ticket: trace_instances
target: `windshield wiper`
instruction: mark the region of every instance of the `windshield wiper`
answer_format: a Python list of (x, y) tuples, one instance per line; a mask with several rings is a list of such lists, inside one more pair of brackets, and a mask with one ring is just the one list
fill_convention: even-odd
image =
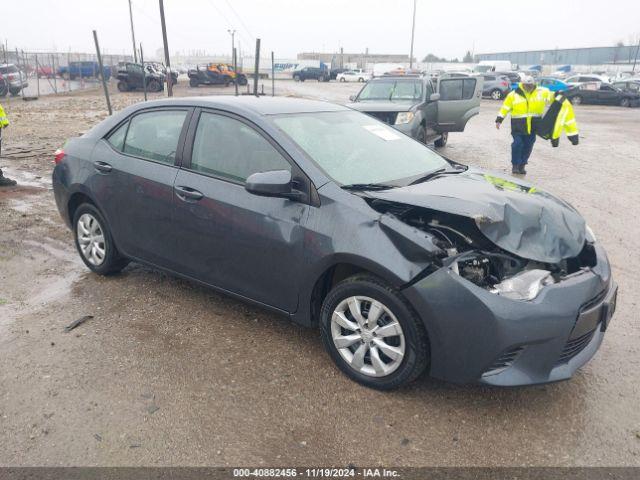
[(440, 168), (440, 169), (430, 172), (429, 173), (419, 177), (411, 182), (410, 181), (409, 185), (413, 185), (427, 181), (431, 179), (440, 175), (441, 174), (446, 172), (446, 168)]
[(384, 190), (394, 188), (396, 186), (377, 183), (358, 183), (352, 184), (342, 185), (341, 188), (346, 190), (361, 191), (365, 191)]

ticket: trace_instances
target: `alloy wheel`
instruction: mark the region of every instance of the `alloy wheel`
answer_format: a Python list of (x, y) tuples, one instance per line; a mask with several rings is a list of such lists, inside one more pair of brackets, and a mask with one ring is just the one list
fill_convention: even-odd
[(405, 342), (403, 330), (398, 320), (386, 306), (373, 298), (362, 296), (351, 296), (340, 302), (333, 312), (331, 320), (331, 334), (334, 345), (342, 358), (353, 370), (370, 377), (384, 377), (395, 371), (401, 364), (405, 355)]
[(94, 216), (88, 213), (84, 213), (78, 220), (77, 227), (77, 237), (79, 246), (82, 254), (89, 263), (95, 266), (99, 266), (104, 262), (106, 254), (106, 249), (104, 233), (100, 224)]
[(502, 96), (502, 93), (499, 91), (501, 90), (495, 90), (491, 93), (491, 97), (495, 100), (500, 100)]

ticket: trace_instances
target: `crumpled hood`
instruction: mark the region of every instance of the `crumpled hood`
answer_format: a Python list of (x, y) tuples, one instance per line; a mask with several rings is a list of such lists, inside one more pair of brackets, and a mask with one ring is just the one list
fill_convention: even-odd
[(403, 112), (410, 111), (414, 104), (407, 102), (376, 101), (375, 101), (364, 101), (360, 102), (356, 102), (347, 104), (346, 107), (363, 112)]
[(385, 200), (439, 211), (472, 218), (482, 233), (490, 240), (503, 249), (521, 257), (545, 263), (557, 263), (563, 259), (577, 256), (582, 250), (585, 240), (585, 222), (581, 215), (567, 203), (520, 180), (470, 168), (465, 172), (444, 175), (412, 186), (387, 190), (368, 192), (368, 196)]

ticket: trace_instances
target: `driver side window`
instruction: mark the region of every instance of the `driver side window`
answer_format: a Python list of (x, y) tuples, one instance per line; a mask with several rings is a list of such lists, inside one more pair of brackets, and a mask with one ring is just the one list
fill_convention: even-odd
[(236, 182), (244, 183), (247, 177), (253, 173), (277, 170), (284, 170), (291, 171), (291, 164), (277, 151), (275, 147), (253, 128), (246, 124), (233, 118), (217, 114), (202, 112), (199, 119), (192, 152), (191, 169), (206, 174)]

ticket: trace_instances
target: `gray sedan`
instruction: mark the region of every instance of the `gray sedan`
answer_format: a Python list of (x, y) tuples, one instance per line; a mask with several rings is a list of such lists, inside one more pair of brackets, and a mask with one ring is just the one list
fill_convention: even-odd
[(326, 349), (339, 368), (354, 380), (375, 389), (390, 389), (412, 381), (424, 372), (451, 382), (517, 386), (567, 379), (597, 352), (616, 306), (616, 288), (605, 253), (581, 217), (570, 205), (527, 183), (450, 162), (427, 147), (368, 115), (332, 104), (301, 99), (234, 97), (227, 96), (164, 100), (134, 105), (107, 119), (56, 153), (53, 180), (55, 199), (61, 215), (71, 229), (79, 255), (89, 269), (100, 275), (116, 274), (133, 260), (209, 286), (241, 300), (256, 303), (303, 325), (319, 328)]

